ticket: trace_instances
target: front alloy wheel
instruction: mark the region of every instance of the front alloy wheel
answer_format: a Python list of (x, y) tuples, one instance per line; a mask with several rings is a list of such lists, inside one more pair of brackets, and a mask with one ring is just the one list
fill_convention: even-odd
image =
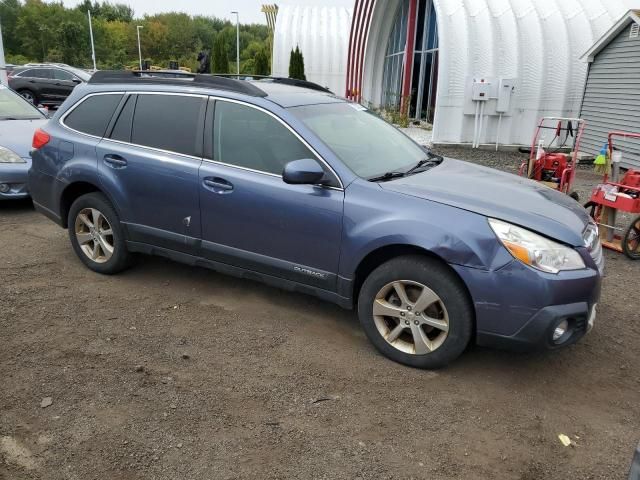
[(106, 263), (112, 257), (114, 250), (113, 235), (113, 231), (106, 217), (100, 211), (95, 208), (85, 208), (80, 211), (76, 217), (75, 224), (75, 235), (82, 252), (91, 260), (97, 263)]
[(376, 295), (373, 307), (373, 315), (375, 324), (381, 336), (393, 347), (405, 353), (422, 355), (435, 351), (442, 345), (448, 336), (449, 326), (449, 319), (447, 311), (440, 297), (428, 287), (418, 282), (405, 280), (400, 280), (386, 284)]
[(471, 340), (474, 321), (473, 305), (465, 285), (450, 267), (438, 259), (423, 255), (408, 255), (394, 258), (382, 264), (372, 271), (364, 281), (358, 296), (358, 315), (362, 326), (368, 338), (381, 353), (393, 360), (406, 365), (421, 368), (441, 368), (460, 356)]

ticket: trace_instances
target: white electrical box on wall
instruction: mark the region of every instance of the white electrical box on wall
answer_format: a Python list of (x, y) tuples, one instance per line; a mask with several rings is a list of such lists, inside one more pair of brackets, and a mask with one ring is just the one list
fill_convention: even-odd
[(483, 80), (478, 80), (474, 79), (472, 87), (472, 101), (485, 101), (489, 100), (490, 96), (490, 92), (491, 84)]
[(515, 79), (500, 78), (500, 81), (497, 94), (497, 98), (496, 113), (507, 113), (510, 108), (510, 104), (512, 95), (515, 89)]

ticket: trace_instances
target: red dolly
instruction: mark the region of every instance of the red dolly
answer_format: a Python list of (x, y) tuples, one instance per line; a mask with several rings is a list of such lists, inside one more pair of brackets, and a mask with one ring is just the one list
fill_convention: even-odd
[[(577, 193), (570, 190), (575, 176), (575, 167), (577, 163), (577, 154), (585, 125), (585, 120), (575, 118), (553, 117), (543, 117), (538, 124), (533, 139), (529, 159), (521, 164), (519, 171), (519, 175), (538, 181), (549, 187), (569, 195), (577, 201), (579, 199)], [(547, 142), (544, 137), (545, 132), (553, 135), (551, 141)], [(559, 152), (570, 148), (569, 154)]]
[[(613, 166), (612, 181), (609, 181), (607, 173), (604, 175), (603, 182), (594, 188), (589, 202), (584, 207), (590, 210), (591, 215), (598, 224), (601, 242), (604, 247), (624, 253), (630, 258), (636, 260), (640, 259), (640, 216), (635, 217), (626, 229), (616, 227), (616, 217), (618, 211), (628, 212), (634, 215), (640, 215), (640, 171), (631, 169), (627, 170), (622, 179), (618, 181), (619, 174), (618, 164), (620, 160), (615, 158), (617, 153), (613, 144), (613, 137), (632, 138), (640, 138), (640, 133), (616, 132), (610, 132), (608, 136), (608, 149), (613, 159)], [(620, 235), (616, 232), (624, 230), (624, 234)]]

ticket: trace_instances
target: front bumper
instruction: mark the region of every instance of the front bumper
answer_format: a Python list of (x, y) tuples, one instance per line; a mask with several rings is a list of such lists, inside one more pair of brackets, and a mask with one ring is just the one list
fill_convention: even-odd
[[(584, 302), (573, 304), (549, 306), (541, 309), (514, 335), (506, 336), (490, 332), (478, 332), (476, 341), (478, 345), (509, 350), (526, 351), (562, 348), (575, 343), (591, 330), (596, 316), (596, 305), (591, 307)], [(558, 344), (553, 341), (553, 333), (557, 326), (566, 320), (569, 328), (565, 336), (560, 337)]]
[[(26, 198), (29, 197), (28, 184), (28, 171), (30, 167), (30, 160), (27, 160), (27, 163), (15, 164), (0, 164), (0, 200), (6, 200)], [(6, 185), (8, 187), (8, 191), (4, 191), (7, 187), (3, 187)]]
[[(593, 263), (592, 268), (549, 274), (535, 270), (515, 260), (495, 271), (487, 271), (454, 266), (469, 289), (476, 310), (476, 341), (478, 345), (521, 351), (553, 349), (570, 345), (581, 339), (590, 329), (596, 314), (596, 306), (599, 300), (601, 287), (601, 271)], [(559, 344), (552, 340), (554, 330), (563, 320), (567, 320), (571, 334), (564, 337)]]

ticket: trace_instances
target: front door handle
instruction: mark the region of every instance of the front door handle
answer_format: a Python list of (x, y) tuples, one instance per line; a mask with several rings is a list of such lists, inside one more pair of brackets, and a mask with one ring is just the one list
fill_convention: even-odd
[(210, 190), (216, 193), (231, 193), (235, 187), (232, 184), (224, 179), (217, 177), (205, 177), (203, 181), (204, 186)]
[(127, 165), (127, 160), (121, 157), (122, 156), (109, 154), (104, 156), (104, 163), (108, 166), (112, 168), (119, 169), (125, 168)]

